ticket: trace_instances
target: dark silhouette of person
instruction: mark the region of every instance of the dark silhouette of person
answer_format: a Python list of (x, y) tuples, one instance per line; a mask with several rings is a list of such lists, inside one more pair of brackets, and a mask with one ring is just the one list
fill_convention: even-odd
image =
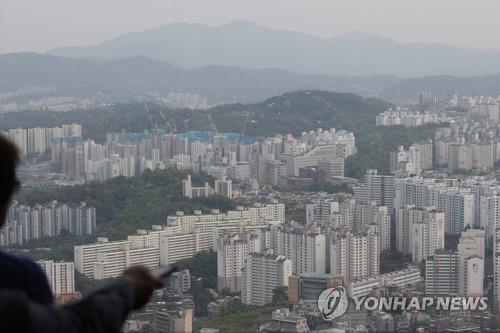
[[(16, 289), (25, 293), (30, 300), (42, 304), (51, 304), (55, 301), (46, 277), (39, 265), (27, 258), (17, 256), (0, 251), (0, 288)], [(5, 138), (0, 135), (0, 229), (6, 222), (6, 218), (10, 205), (11, 200), (16, 190), (20, 185), (16, 177), (16, 167), (19, 160), (19, 156), (17, 148)]]
[[(162, 285), (161, 281), (153, 275), (147, 267), (138, 266), (129, 268), (124, 272), (123, 276), (107, 286), (92, 293), (80, 301), (60, 307), (54, 304), (46, 278), (41, 269), (31, 260), (0, 252), (0, 333), (16, 333), (20, 332), (31, 333), (118, 333), (130, 311), (143, 307), (149, 300), (154, 290)], [(6, 139), (0, 135), (0, 227), (4, 224), (13, 194), (20, 185), (16, 177), (16, 168), (19, 158), (18, 152), (15, 146)]]

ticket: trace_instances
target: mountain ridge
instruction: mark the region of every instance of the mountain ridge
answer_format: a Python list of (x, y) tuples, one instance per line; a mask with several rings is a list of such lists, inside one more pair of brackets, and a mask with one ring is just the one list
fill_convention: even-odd
[(192, 68), (208, 65), (229, 65), (247, 69), (276, 68), (303, 74), (344, 75), (391, 75), (403, 77), (416, 77), (432, 75), (482, 75), (500, 72), (500, 64), (497, 60), (500, 55), (500, 50), (484, 50), (472, 48), (461, 48), (435, 43), (403, 43), (387, 38), (354, 31), (331, 38), (323, 38), (300, 32), (273, 29), (244, 21), (237, 21), (214, 27), (196, 23), (177, 23), (164, 25), (140, 32), (126, 33), (99, 44), (87, 46), (74, 46), (52, 49), (47, 52), (54, 55), (77, 57), (94, 56), (104, 58), (120, 58), (140, 54), (147, 57), (168, 62), (179, 67)]
[(232, 66), (205, 66), (193, 69), (183, 69), (164, 62), (137, 55), (127, 58), (108, 60), (97, 58), (71, 58), (31, 53), (17, 53), (13, 54), (0, 55), (0, 93), (32, 86), (51, 86), (55, 88), (57, 96), (95, 96), (99, 94), (107, 97), (107, 102), (127, 102), (136, 98), (145, 97), (146, 93), (155, 92), (160, 96), (173, 92), (197, 94), (207, 98), (211, 104), (235, 102), (258, 102), (270, 97), (295, 90), (312, 89), (333, 90), (356, 93), (368, 96), (378, 96), (381, 87), (389, 87), (399, 79), (391, 76), (369, 77), (334, 77), (297, 74), (278, 69), (265, 69), (247, 70)]

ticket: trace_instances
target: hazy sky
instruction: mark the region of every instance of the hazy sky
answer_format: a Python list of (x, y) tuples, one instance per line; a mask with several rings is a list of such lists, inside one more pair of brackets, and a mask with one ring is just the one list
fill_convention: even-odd
[(99, 43), (126, 32), (145, 30), (159, 25), (176, 22), (196, 22), (216, 25), (242, 19), (277, 28), (307, 32), (319, 36), (329, 37), (355, 30), (388, 37), (405, 42), (438, 42), (458, 46), (485, 48), (500, 48), (500, 40), (498, 33), (500, 29), (500, 0), (268, 0), (42, 0), (0, 0), (0, 53), (19, 51), (35, 51), (42, 52), (55, 47)]

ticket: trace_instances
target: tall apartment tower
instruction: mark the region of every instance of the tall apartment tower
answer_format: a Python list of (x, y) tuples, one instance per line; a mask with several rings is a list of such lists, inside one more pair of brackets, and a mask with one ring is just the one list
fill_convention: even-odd
[(450, 171), (461, 170), (471, 170), (473, 165), (472, 146), (468, 144), (463, 144), (457, 143), (455, 144), (450, 144), (448, 147), (448, 168)]
[(446, 249), (440, 249), (435, 252), (434, 256), (426, 258), (426, 277), (425, 281), (426, 291), (426, 295), (431, 297), (442, 296), (459, 296), (459, 260), (458, 255), (456, 252)]
[(433, 166), (433, 144), (432, 140), (426, 140), (428, 141), (424, 141), (418, 142), (414, 144), (415, 150), (419, 152), (420, 158), (420, 163), (419, 167), (423, 170), (427, 170), (432, 168)]
[(479, 208), (480, 214), (479, 223), (480, 227), (484, 229), (486, 233), (486, 238), (488, 239), (493, 236), (495, 227), (499, 225), (500, 213), (500, 196), (495, 195), (487, 196), (482, 195), (480, 198)]
[(380, 247), (380, 251), (389, 250), (391, 249), (391, 218), (387, 209), (388, 208), (384, 206), (380, 206), (375, 214), (374, 219), (374, 223), (379, 227)]
[(373, 201), (382, 206), (387, 206), (390, 212), (392, 212), (393, 204), (395, 193), (395, 176), (391, 175), (379, 175), (377, 170), (368, 170), (364, 178), (364, 183), (359, 186), (354, 188), (354, 195), (357, 202), (366, 203)]
[(469, 229), (461, 233), (461, 235), (458, 246), (459, 270), (459, 295), (464, 296), (483, 296), (484, 263), (485, 255), (485, 231), (478, 229)]
[(253, 254), (247, 255), (245, 267), (242, 272), (242, 282), (241, 295), (243, 304), (262, 306), (272, 302), (273, 290), (281, 286), (288, 286), (288, 280), (292, 273), (292, 264), (291, 260), (287, 259), (283, 256), (277, 256), (270, 254)]
[(241, 291), (241, 276), (247, 254), (250, 253), (260, 252), (260, 240), (257, 234), (251, 234), (224, 234), (218, 237), (217, 242), (217, 268), (218, 286), (219, 292), (226, 288), (227, 288), (233, 292), (237, 292)]
[[(414, 210), (411, 208), (415, 208), (412, 204), (402, 208), (395, 208), (395, 218), (396, 226), (395, 224), (396, 240), (396, 250), (404, 255), (408, 255), (411, 254), (409, 236), (410, 238), (410, 219), (414, 219), (413, 213), (420, 213), (424, 214), (422, 210)], [(420, 221), (424, 218), (419, 218)]]
[(330, 273), (337, 276), (343, 276), (347, 284), (354, 280), (379, 276), (380, 266), (379, 239), (379, 235), (371, 230), (364, 232), (360, 232), (342, 231), (331, 237), (330, 252)]
[[(412, 255), (413, 262), (420, 262), (429, 256), (433, 256), (436, 250), (445, 247), (444, 241), (445, 229), (445, 220), (444, 213), (434, 210), (419, 210), (414, 208), (410, 215), (409, 226), (410, 235), (409, 236), (410, 252)], [(418, 220), (421, 216), (422, 220)]]
[(302, 228), (297, 228), (289, 226), (281, 226), (276, 229), (274, 239), (274, 250), (275, 254), (284, 256), (293, 262), (293, 274), (312, 273), (326, 273), (326, 244), (325, 235), (317, 228), (306, 229)]
[(493, 252), (494, 284), (494, 309), (496, 313), (500, 313), (500, 227), (496, 227), (494, 230)]
[(54, 295), (73, 294), (75, 291), (74, 265), (73, 262), (55, 262), (51, 260), (43, 260), (36, 262), (40, 265), (46, 276), (52, 291)]

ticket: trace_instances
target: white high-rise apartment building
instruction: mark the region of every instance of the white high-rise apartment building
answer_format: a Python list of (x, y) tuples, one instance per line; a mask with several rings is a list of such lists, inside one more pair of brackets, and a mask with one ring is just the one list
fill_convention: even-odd
[(425, 281), (426, 291), (426, 295), (430, 297), (445, 296), (447, 297), (459, 295), (459, 275), (458, 254), (453, 251), (445, 249), (440, 249), (435, 252), (434, 256), (426, 258), (426, 277)]
[(491, 143), (478, 143), (476, 144), (472, 144), (472, 168), (476, 170), (486, 171), (492, 169), (494, 165), (494, 145)]
[(219, 236), (217, 240), (217, 266), (218, 288), (220, 292), (227, 287), (232, 292), (237, 292), (241, 291), (241, 273), (244, 266), (244, 262), (248, 253), (261, 253), (261, 245), (260, 240), (257, 234), (231, 234), (227, 233)]
[(74, 266), (73, 262), (55, 262), (51, 260), (43, 260), (37, 262), (41, 267), (45, 274), (49, 283), (51, 289), (54, 295), (71, 294), (75, 292)]
[(368, 203), (375, 201), (378, 205), (387, 207), (391, 212), (394, 205), (395, 189), (395, 177), (392, 175), (379, 175), (377, 170), (367, 170), (364, 180), (364, 183), (354, 187), (354, 197), (358, 203)]
[(416, 143), (412, 145), (419, 156), (419, 163), (417, 163), (417, 168), (421, 169), (422, 170), (427, 170), (432, 168), (433, 166), (433, 144), (432, 140), (428, 140), (426, 141), (421, 141)]
[(460, 294), (464, 294), (465, 296), (476, 297), (480, 297), (484, 295), (483, 283), (484, 277), (484, 259), (477, 256), (473, 256), (471, 257), (467, 257), (464, 261), (464, 266), (463, 271), (459, 271), (459, 288), (463, 288), (463, 292), (459, 290)]
[(6, 132), (6, 136), (12, 141), (14, 142), (20, 151), (21, 155), (24, 156), (31, 154), (43, 154), (49, 151), (51, 147), (50, 143), (53, 137), (81, 137), (81, 125), (75, 124), (69, 125), (62, 125), (62, 127), (48, 128), (31, 128), (25, 129), (21, 128), (15, 129), (10, 129)]
[(485, 230), (486, 234), (486, 238), (493, 236), (494, 230), (496, 226), (500, 226), (499, 222), (500, 216), (500, 196), (495, 195), (489, 196), (480, 196), (480, 204), (479, 213), (480, 217), (479, 226)]
[(146, 230), (142, 229), (138, 230), (136, 235), (129, 235), (127, 240), (131, 242), (131, 247), (136, 248), (153, 247), (160, 248), (160, 240), (162, 236), (173, 235), (180, 232), (178, 227), (166, 227), (162, 225), (153, 225), (151, 230)]
[(388, 210), (386, 206), (378, 206), (374, 200), (368, 203), (355, 203), (354, 220), (353, 227), (354, 231), (358, 231), (362, 232), (375, 225), (378, 227), (380, 251), (387, 250), (391, 248), (390, 237), (390, 230), (391, 226), (390, 223), (391, 219)]
[(462, 233), (458, 245), (459, 271), (459, 295), (466, 296), (483, 296), (484, 263), (485, 253), (485, 231), (480, 229), (468, 229)]
[(218, 226), (226, 224), (235, 225), (242, 223), (252, 225), (261, 225), (265, 223), (280, 224), (285, 222), (285, 204), (274, 202), (269, 204), (255, 204), (255, 206), (247, 208), (239, 207), (235, 210), (225, 213), (221, 213), (217, 210), (213, 210), (211, 214), (202, 214), (196, 211), (194, 215), (186, 215), (182, 212), (178, 212), (175, 216), (169, 216), (167, 219), (167, 226), (178, 226), (181, 232), (193, 232), (195, 228), (205, 230), (209, 230)]
[(119, 241), (109, 242), (107, 238), (98, 238), (97, 243), (93, 244), (78, 245), (74, 247), (74, 261), (75, 269), (87, 277), (92, 278), (94, 277), (94, 266), (97, 261), (98, 255), (99, 253), (116, 252), (122, 251), (130, 247), (130, 241)]
[(159, 250), (160, 256), (160, 261), (161, 265), (166, 265), (175, 263), (181, 260), (190, 258), (200, 251), (207, 251), (213, 249), (213, 239), (214, 235), (212, 231), (200, 232), (196, 231), (192, 233), (184, 233), (161, 236), (160, 239), (160, 246)]
[(446, 233), (459, 234), (466, 227), (474, 227), (474, 195), (466, 190), (458, 190), (452, 191), (443, 191), (438, 194), (438, 202), (437, 209), (444, 212), (446, 220)]
[(396, 180), (394, 203), (396, 208), (403, 208), (407, 205), (414, 205), (418, 208), (424, 208), (433, 207), (440, 211), (444, 212), (445, 216), (447, 233), (459, 234), (466, 226), (473, 227), (476, 213), (476, 200), (475, 196), (472, 192), (471, 187), (466, 185), (460, 186), (456, 180), (450, 179), (443, 180), (433, 179), (426, 179), (418, 177), (413, 177), (409, 178)]
[(493, 253), (493, 268), (494, 282), (493, 286), (494, 308), (495, 313), (500, 313), (500, 227), (496, 227), (494, 230)]
[(140, 265), (153, 269), (158, 268), (160, 259), (159, 256), (159, 252), (157, 248), (143, 248), (137, 249), (127, 248), (122, 250), (111, 252), (104, 252), (98, 253), (94, 267), (94, 273), (93, 278), (97, 280), (119, 277), (125, 269), (131, 266)]
[(47, 133), (46, 128), (42, 128), (36, 127), (38, 128), (30, 128), (27, 130), (28, 138), (28, 154), (42, 154), (47, 151), (49, 146), (47, 138)]
[(280, 224), (285, 223), (285, 205), (281, 203), (275, 201), (268, 204), (263, 204), (257, 203), (252, 207), (247, 208), (239, 207), (235, 210), (226, 212), (227, 218), (233, 218), (246, 219), (250, 220), (250, 224), (261, 224), (266, 221), (274, 221)]
[(383, 206), (379, 206), (373, 217), (373, 224), (378, 227), (379, 239), (379, 248), (380, 252), (391, 249), (391, 218), (387, 210), (387, 207)]
[(470, 229), (462, 233), (458, 247), (458, 251), (453, 251), (442, 249), (438, 249), (434, 256), (427, 258), (426, 265), (426, 291), (427, 295), (440, 296), (459, 296), (478, 297), (483, 296), (484, 292), (483, 288), (484, 272), (484, 252), (485, 246), (484, 239), (485, 231), (478, 229)]
[(21, 155), (22, 156), (26, 156), (28, 153), (28, 144), (27, 131), (24, 129), (10, 129), (8, 132), (7, 136), (18, 148)]
[(463, 144), (457, 143), (455, 144), (450, 144), (448, 147), (448, 168), (450, 171), (463, 170), (471, 170), (473, 166), (473, 150), (471, 144)]
[[(396, 250), (404, 255), (411, 254), (409, 236), (410, 238), (410, 219), (414, 220), (414, 217), (409, 215), (412, 213), (417, 213), (417, 217), (422, 214), (423, 214), (423, 210), (413, 209), (414, 205), (410, 205), (403, 208), (395, 208), (395, 229), (396, 237), (395, 235), (396, 245)], [(420, 221), (424, 218), (419, 218)]]
[(425, 259), (429, 256), (433, 256), (436, 250), (444, 247), (445, 224), (444, 213), (434, 210), (425, 210), (420, 213), (416, 211), (416, 208), (412, 208), (413, 211), (409, 214), (410, 218), (408, 223), (409, 229), (409, 249), (412, 255), (412, 261), (418, 263)]
[(288, 286), (288, 279), (292, 274), (292, 264), (291, 260), (287, 259), (283, 256), (277, 256), (270, 254), (258, 254), (254, 253), (247, 256), (245, 266), (242, 272), (242, 292), (241, 296), (243, 304), (262, 306), (272, 302), (273, 294), (273, 290), (282, 286)]
[(317, 228), (305, 229), (301, 227), (285, 226), (278, 226), (274, 232), (274, 252), (278, 255), (282, 255), (291, 260), (293, 264), (293, 274), (312, 273), (326, 273), (326, 239), (324, 234)]
[(448, 116), (440, 115), (427, 111), (423, 112), (417, 111), (412, 111), (408, 109), (403, 109), (399, 108), (393, 109), (389, 109), (380, 114), (376, 118), (376, 126), (395, 126), (416, 127), (431, 123), (438, 123), (450, 121), (449, 120)]
[(220, 233), (224, 232), (237, 233), (251, 233), (260, 234), (262, 242), (258, 245), (262, 248), (270, 248), (272, 244), (271, 231), (266, 228), (270, 225), (278, 225), (285, 221), (285, 206), (274, 202), (266, 205), (259, 205), (246, 209), (242, 208), (222, 214), (216, 210), (211, 214), (202, 214), (199, 210), (193, 215), (185, 215), (181, 212), (167, 218), (167, 226), (154, 226), (152, 231), (141, 230), (135, 235), (130, 235), (127, 241), (108, 242), (106, 238), (98, 238), (97, 244), (90, 244), (75, 246), (75, 268), (84, 275), (91, 278), (107, 278), (115, 275), (133, 262), (143, 263), (151, 267), (156, 267), (160, 264), (165, 265), (177, 262), (180, 260), (190, 258), (200, 251), (217, 250), (217, 239)]
[(380, 266), (379, 235), (371, 230), (365, 232), (353, 232), (349, 231), (341, 232), (331, 237), (330, 252), (330, 273), (337, 276), (343, 276), (346, 282), (373, 277), (379, 276)]

